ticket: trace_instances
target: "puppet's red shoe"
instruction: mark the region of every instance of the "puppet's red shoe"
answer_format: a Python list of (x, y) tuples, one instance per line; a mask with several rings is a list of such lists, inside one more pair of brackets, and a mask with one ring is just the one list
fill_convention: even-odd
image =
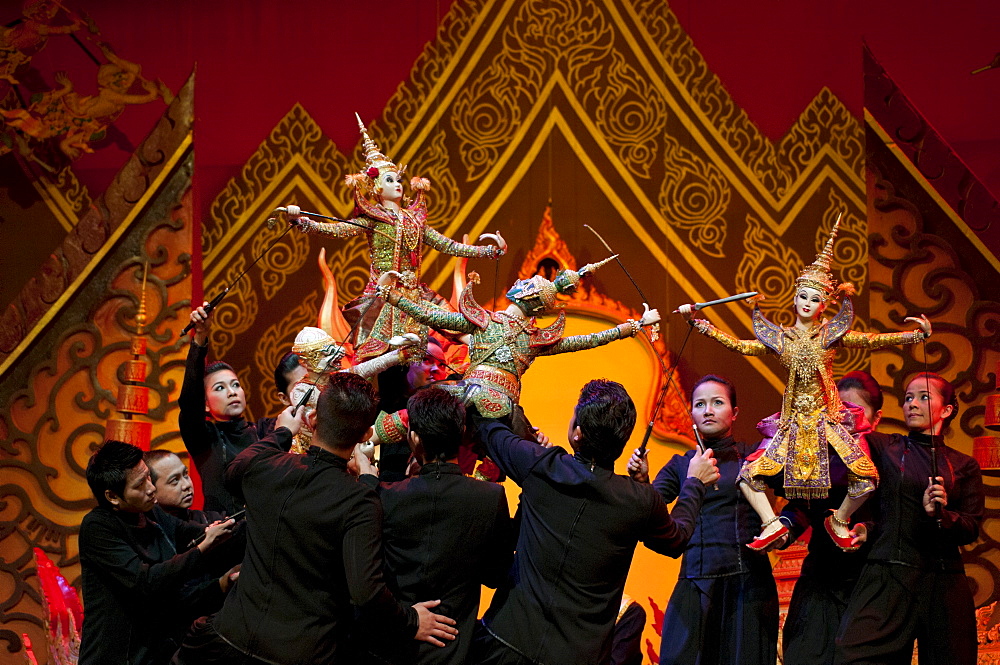
[(852, 544), (853, 537), (849, 535), (845, 537), (838, 535), (834, 529), (834, 522), (849, 529), (850, 529), (850, 523), (839, 519), (836, 515), (835, 511), (831, 510), (830, 514), (824, 519), (824, 528), (835, 545), (845, 552), (852, 552), (858, 550), (861, 546)]
[[(788, 528), (782, 524), (779, 529), (763, 537), (757, 536), (750, 542), (745, 545), (750, 549), (756, 551), (762, 551), (789, 532)], [(762, 525), (764, 529), (779, 518), (776, 517)]]

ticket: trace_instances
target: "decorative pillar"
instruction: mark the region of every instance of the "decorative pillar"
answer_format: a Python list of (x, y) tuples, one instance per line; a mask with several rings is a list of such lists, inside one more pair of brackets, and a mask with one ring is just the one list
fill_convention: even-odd
[[(1000, 436), (988, 435), (973, 438), (973, 455), (983, 470), (1000, 470)], [(1000, 431), (1000, 393), (996, 392), (986, 396), (984, 420), (986, 428), (993, 431)], [(997, 378), (996, 390), (1000, 391), (1000, 362), (998, 362), (996, 374)]]
[(145, 385), (147, 370), (146, 362), (141, 358), (146, 354), (147, 342), (146, 338), (142, 333), (146, 321), (145, 300), (145, 291), (148, 268), (148, 262), (144, 269), (139, 309), (136, 316), (137, 334), (131, 339), (131, 351), (132, 359), (124, 363), (124, 383), (119, 388), (116, 408), (122, 414), (121, 418), (109, 419), (106, 424), (105, 433), (105, 440), (117, 440), (134, 445), (145, 450), (149, 450), (151, 440), (152, 422), (134, 419), (134, 415), (148, 415), (149, 388)]

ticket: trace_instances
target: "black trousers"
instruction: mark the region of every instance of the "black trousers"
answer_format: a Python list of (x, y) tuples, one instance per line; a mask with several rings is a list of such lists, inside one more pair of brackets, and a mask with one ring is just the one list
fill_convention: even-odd
[(496, 638), (483, 626), (482, 622), (477, 622), (471, 648), (470, 664), (483, 665), (533, 665), (533, 661), (508, 646)]
[(212, 616), (198, 618), (191, 626), (180, 647), (171, 660), (171, 665), (204, 665), (225, 663), (235, 665), (271, 665), (247, 655), (233, 647), (220, 636), (213, 628), (211, 622)]
[(853, 590), (857, 581), (856, 577), (844, 579), (837, 575), (837, 571), (830, 571), (825, 575), (813, 573), (803, 575), (796, 581), (783, 630), (783, 665), (832, 665), (835, 657), (835, 639)]
[(778, 601), (774, 577), (746, 573), (715, 578), (679, 579), (668, 603), (663, 623), (659, 665), (704, 665), (730, 663), (745, 665), (773, 665), (777, 658), (778, 618)]
[(837, 639), (836, 663), (894, 665), (911, 663), (914, 639), (917, 643), (920, 665), (976, 665), (978, 650), (974, 603), (968, 582), (963, 572), (926, 571), (903, 565), (874, 561), (865, 565), (848, 605)]

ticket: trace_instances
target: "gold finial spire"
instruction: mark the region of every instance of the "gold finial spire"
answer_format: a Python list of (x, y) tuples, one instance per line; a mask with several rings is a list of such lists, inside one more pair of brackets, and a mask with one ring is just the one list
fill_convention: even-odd
[(398, 167), (382, 153), (377, 145), (370, 137), (364, 124), (357, 112), (355, 114), (362, 137), (362, 149), (365, 155), (366, 167), (360, 172), (373, 180), (386, 171), (394, 171), (401, 175), (404, 169)]
[(830, 297), (836, 289), (836, 283), (831, 272), (833, 260), (833, 247), (843, 213), (839, 213), (836, 219), (828, 239), (823, 248), (816, 258), (814, 262), (803, 269), (796, 281), (796, 286), (813, 288), (823, 293), (826, 297)]
[(137, 334), (140, 335), (143, 333), (143, 328), (146, 322), (146, 287), (148, 272), (148, 260), (144, 264), (144, 268), (140, 298), (140, 302), (138, 312), (136, 316), (137, 330)]
[(584, 266), (578, 271), (581, 276), (594, 272), (611, 261), (615, 260), (619, 256), (616, 254), (596, 263), (589, 263)]

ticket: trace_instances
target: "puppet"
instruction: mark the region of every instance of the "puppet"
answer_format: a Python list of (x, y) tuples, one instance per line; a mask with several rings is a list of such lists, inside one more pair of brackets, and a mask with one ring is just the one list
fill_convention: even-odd
[(498, 245), (477, 246), (459, 243), (441, 234), (429, 224), (425, 192), (431, 187), (427, 178), (412, 178), (410, 184), (416, 195), (410, 204), (404, 199), (402, 176), (406, 166), (399, 167), (382, 154), (358, 117), (366, 163), (361, 172), (347, 175), (345, 181), (354, 188), (355, 209), (353, 218), (332, 223), (318, 222), (302, 214), (298, 206), (286, 206), (289, 223), (296, 225), (302, 232), (336, 238), (345, 238), (365, 234), (371, 258), (370, 280), (361, 296), (345, 306), (344, 316), (356, 331), (351, 341), (359, 359), (366, 360), (384, 353), (391, 337), (411, 332), (426, 340), (427, 327), (410, 319), (402, 310), (384, 307), (374, 296), (377, 280), (386, 271), (394, 271), (404, 277), (403, 296), (412, 301), (426, 301), (448, 310), (447, 301), (421, 282), (420, 266), (425, 245), (452, 256), (498, 259), (506, 250), (506, 243), (500, 234), (482, 234), (479, 239), (492, 238)]
[[(740, 484), (745, 497), (763, 519), (762, 532), (747, 546), (762, 550), (788, 532), (775, 515), (764, 493), (770, 479), (781, 480), (786, 498), (825, 499), (831, 486), (831, 463), (845, 465), (848, 489), (844, 502), (826, 519), (826, 528), (836, 544), (844, 550), (855, 550), (849, 531), (850, 517), (876, 487), (879, 475), (869, 456), (865, 438), (853, 436), (846, 425), (850, 415), (840, 400), (831, 367), (837, 349), (841, 347), (874, 350), (894, 345), (918, 343), (932, 333), (926, 316), (906, 318), (920, 327), (912, 332), (866, 333), (849, 330), (854, 317), (850, 298), (855, 289), (849, 282), (837, 285), (830, 271), (833, 255), (833, 246), (840, 220), (839, 216), (824, 247), (813, 263), (803, 269), (796, 281), (793, 302), (797, 322), (788, 328), (771, 323), (755, 304), (752, 317), (755, 340), (740, 340), (720, 330), (706, 320), (692, 318), (692, 305), (683, 305), (678, 309), (696, 330), (741, 355), (759, 356), (774, 352), (789, 373), (773, 438), (766, 440), (741, 471)], [(842, 296), (839, 312), (827, 322), (822, 315), (827, 306)], [(831, 459), (828, 450), (832, 449), (837, 459)]]

